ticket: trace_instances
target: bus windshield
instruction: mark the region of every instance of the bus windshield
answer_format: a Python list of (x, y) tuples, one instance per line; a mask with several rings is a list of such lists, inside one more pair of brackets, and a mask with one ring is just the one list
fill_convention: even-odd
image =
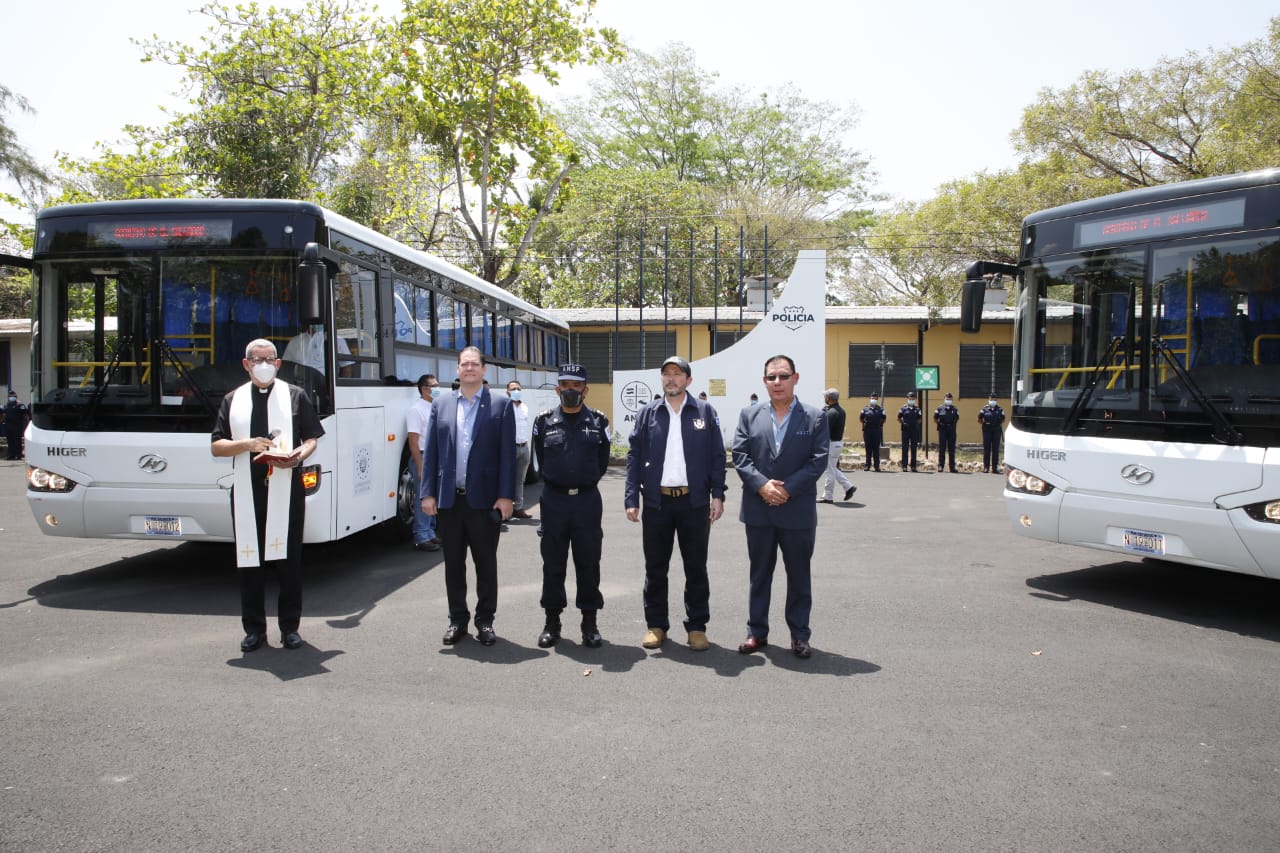
[[(295, 263), (291, 255), (176, 255), (150, 254), (48, 261), (37, 266), (44, 328), (55, 331), (34, 336), (44, 367), (36, 373), (33, 394), (46, 429), (72, 418), (79, 429), (115, 429), (124, 416), (134, 428), (171, 429), (185, 417), (206, 421), (224, 394), (247, 380), (241, 362), (246, 344), (257, 337), (274, 341), (282, 358), (300, 329), (292, 289)], [(280, 370), (282, 378), (306, 388), (319, 403), (327, 396), (322, 349), (317, 360), (293, 353)]]
[(1121, 437), (1154, 437), (1195, 442), (1222, 441), (1275, 443), (1280, 403), (1280, 250), (1275, 235), (1186, 240), (1083, 252), (1038, 259), (1028, 266), (1018, 308), (1018, 361), (1013, 404), (1015, 423), (1035, 432), (1080, 433)]

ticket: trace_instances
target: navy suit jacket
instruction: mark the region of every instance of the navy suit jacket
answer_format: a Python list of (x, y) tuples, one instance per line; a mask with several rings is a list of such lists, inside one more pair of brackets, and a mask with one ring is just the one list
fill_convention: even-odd
[[(710, 404), (686, 393), (686, 398), (680, 410), (681, 433), (691, 506), (707, 506), (712, 498), (723, 499), (726, 491), (725, 452), (718, 416)], [(649, 402), (639, 413), (630, 437), (630, 448), (627, 461), (624, 508), (640, 507), (642, 496), (644, 505), (657, 508), (661, 502), (660, 489), (671, 417), (664, 399)]]
[[(742, 409), (732, 445), (733, 463), (743, 483), (744, 493), (739, 519), (748, 525), (773, 526), (791, 529), (817, 526), (816, 498), (818, 478), (826, 471), (830, 438), (825, 413), (813, 406), (798, 402), (788, 422), (780, 452), (774, 450), (772, 405), (764, 403)], [(790, 497), (787, 502), (778, 507), (769, 506), (757, 492), (769, 480), (781, 480)]]
[[(479, 395), (465, 482), (467, 504), (475, 509), (489, 509), (501, 498), (514, 500), (516, 472), (515, 417), (510, 398), (500, 395), (491, 395), (489, 389), (483, 387)], [(424, 452), (422, 497), (435, 497), (438, 509), (453, 508), (456, 497), (456, 440), (459, 391), (437, 398), (433, 404), (433, 420)]]

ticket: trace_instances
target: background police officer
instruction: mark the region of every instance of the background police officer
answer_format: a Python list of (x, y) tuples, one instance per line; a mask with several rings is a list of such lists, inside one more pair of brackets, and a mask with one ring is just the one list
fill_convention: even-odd
[(871, 393), (868, 405), (861, 410), (860, 416), (866, 453), (866, 463), (863, 470), (870, 470), (873, 465), (875, 471), (880, 472), (880, 449), (883, 439), (883, 426), (888, 416), (880, 405), (878, 393)]
[(994, 393), (992, 393), (986, 406), (981, 409), (978, 415), (978, 421), (982, 426), (983, 446), (983, 472), (999, 473), (999, 451), (1001, 439), (1001, 428), (1006, 414), (999, 405)]
[(541, 604), (546, 614), (546, 624), (537, 641), (539, 648), (551, 647), (560, 639), (560, 614), (567, 605), (565, 586), (569, 551), (572, 546), (577, 588), (576, 605), (582, 612), (582, 636), (585, 647), (599, 647), (603, 641), (597, 626), (597, 612), (604, 604), (599, 588), (602, 544), (602, 501), (597, 484), (607, 469), (610, 452), (609, 420), (600, 412), (583, 406), (587, 391), (587, 374), (583, 365), (567, 364), (560, 366), (557, 388), (562, 404), (539, 414), (534, 420), (532, 432), (533, 449), (541, 469), (544, 485), (541, 498), (543, 581)]
[(901, 427), (902, 442), (901, 461), (901, 471), (909, 470), (913, 472), (918, 472), (917, 452), (921, 441), (921, 430), (923, 414), (916, 402), (916, 395), (914, 391), (908, 393), (906, 403), (898, 410), (897, 419)]
[[(936, 409), (933, 417), (938, 430), (939, 444), (939, 460), (938, 467), (939, 473), (945, 469), (953, 473), (957, 472), (956, 465), (956, 425), (960, 417), (958, 409), (954, 404), (952, 394), (948, 392), (945, 396), (943, 404)], [(949, 459), (949, 470), (947, 467)]]

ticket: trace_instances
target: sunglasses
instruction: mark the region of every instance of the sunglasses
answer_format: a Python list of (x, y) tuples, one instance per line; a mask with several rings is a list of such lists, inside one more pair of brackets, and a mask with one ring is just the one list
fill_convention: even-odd
[(790, 379), (795, 374), (789, 373), (779, 373), (777, 374), (769, 374), (764, 376), (764, 380), (767, 382), (784, 382)]

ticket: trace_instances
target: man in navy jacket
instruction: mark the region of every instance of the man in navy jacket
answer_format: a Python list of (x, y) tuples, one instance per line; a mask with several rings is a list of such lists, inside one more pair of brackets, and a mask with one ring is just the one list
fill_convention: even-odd
[(643, 598), (647, 632), (641, 644), (646, 648), (659, 648), (670, 629), (668, 611), (668, 573), (674, 542), (678, 535), (685, 576), (686, 627), (690, 649), (701, 651), (710, 647), (705, 631), (709, 617), (709, 586), (707, 562), (710, 527), (722, 514), (726, 483), (724, 446), (717, 414), (710, 404), (687, 393), (692, 371), (687, 360), (673, 355), (661, 365), (663, 397), (648, 404), (639, 412), (630, 439), (624, 499), (627, 517), (633, 522), (643, 520), (642, 538), (646, 569)]
[(491, 394), (484, 384), (485, 360), (479, 349), (471, 345), (458, 354), (459, 389), (436, 399), (433, 405), (432, 436), (424, 451), (421, 503), (424, 514), (437, 516), (437, 534), (442, 541), (450, 622), (442, 641), (449, 646), (466, 636), (471, 614), (467, 608), (466, 554), (469, 548), (475, 566), (477, 599), (475, 617), (478, 641), (491, 646), (496, 640), (493, 625), (497, 602), (497, 548), (502, 522), (512, 517), (515, 488), (515, 418), (509, 397)]
[(799, 401), (794, 394), (799, 375), (790, 356), (778, 355), (766, 360), (764, 382), (770, 404), (742, 409), (732, 448), (733, 462), (743, 483), (743, 500), (740, 516), (745, 525), (750, 565), (750, 584), (748, 632), (738, 651), (749, 654), (767, 645), (772, 578), (780, 549), (787, 576), (785, 618), (791, 633), (793, 653), (802, 658), (810, 657), (811, 559), (816, 539), (816, 484), (828, 465), (829, 431), (823, 411)]

